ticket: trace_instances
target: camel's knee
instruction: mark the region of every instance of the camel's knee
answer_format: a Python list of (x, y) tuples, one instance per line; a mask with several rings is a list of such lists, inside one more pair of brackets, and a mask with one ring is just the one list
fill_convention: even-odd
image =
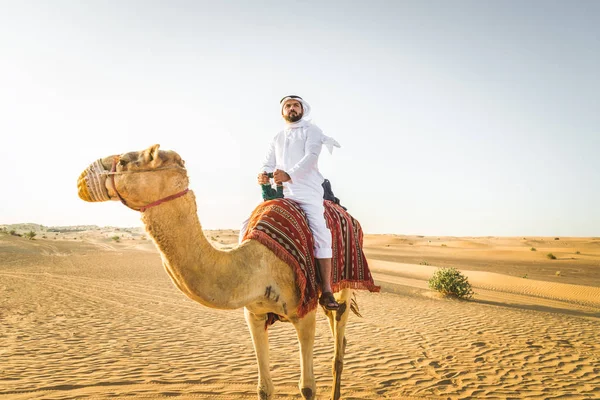
[(303, 399), (308, 400), (313, 400), (314, 398), (314, 393), (313, 389), (308, 387), (305, 387), (301, 389), (301, 392)]

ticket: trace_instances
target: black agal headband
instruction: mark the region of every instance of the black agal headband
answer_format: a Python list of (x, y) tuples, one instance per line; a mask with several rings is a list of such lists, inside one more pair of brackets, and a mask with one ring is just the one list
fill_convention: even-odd
[(280, 100), (280, 104), (284, 102), (285, 100), (292, 99), (300, 100), (302, 103), (303, 99), (299, 96), (295, 95), (287, 95), (289, 96), (285, 96)]

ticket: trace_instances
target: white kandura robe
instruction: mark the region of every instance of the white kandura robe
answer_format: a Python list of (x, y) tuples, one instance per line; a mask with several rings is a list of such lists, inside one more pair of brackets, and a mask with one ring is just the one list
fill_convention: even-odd
[[(277, 134), (270, 145), (260, 172), (273, 172), (277, 169), (287, 172), (292, 180), (284, 183), (284, 197), (296, 201), (307, 215), (308, 223), (314, 238), (314, 258), (332, 258), (332, 244), (331, 231), (327, 228), (324, 216), (323, 196), (324, 192), (322, 185), (324, 179), (318, 169), (318, 158), (324, 143), (331, 153), (334, 147), (341, 147), (335, 140), (325, 135), (316, 125), (304, 120), (294, 123), (286, 124), (286, 128)], [(247, 227), (248, 220), (243, 225), (240, 234), (240, 239), (244, 234)]]

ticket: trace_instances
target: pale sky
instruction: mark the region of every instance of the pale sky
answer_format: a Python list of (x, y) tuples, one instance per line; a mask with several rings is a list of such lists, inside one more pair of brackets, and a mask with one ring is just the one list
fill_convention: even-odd
[(0, 224), (27, 222), (54, 225), (142, 226), (137, 213), (116, 202), (88, 204), (77, 197), (76, 180), (82, 170), (99, 157), (143, 149), (157, 142), (164, 149), (176, 150), (186, 162), (201, 221), (205, 229), (237, 228), (261, 199), (255, 176), (271, 139), (283, 127), (278, 101), (286, 94), (299, 94), (311, 104), (313, 121), (343, 146), (331, 155), (324, 149), (320, 161), (321, 173), (332, 181), (334, 192), (368, 233), (440, 235), (475, 235), (600, 236), (600, 1), (50, 1), (0, 1), (0, 155), (3, 166), (0, 211)]

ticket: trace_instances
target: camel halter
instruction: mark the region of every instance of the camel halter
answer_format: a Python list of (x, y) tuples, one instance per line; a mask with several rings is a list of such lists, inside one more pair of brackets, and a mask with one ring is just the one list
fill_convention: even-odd
[(149, 169), (133, 171), (126, 171), (116, 172), (116, 166), (120, 160), (120, 156), (114, 156), (112, 167), (110, 172), (105, 172), (105, 174), (110, 176), (111, 182), (114, 190), (122, 204), (135, 211), (144, 212), (148, 209), (161, 204), (180, 197), (186, 194), (189, 190), (189, 187), (178, 193), (171, 195), (150, 203), (137, 209), (128, 205), (125, 200), (120, 194), (117, 189), (115, 181), (115, 175), (119, 175), (137, 173), (153, 172), (163, 170), (181, 168), (177, 166), (171, 166), (153, 169)]

